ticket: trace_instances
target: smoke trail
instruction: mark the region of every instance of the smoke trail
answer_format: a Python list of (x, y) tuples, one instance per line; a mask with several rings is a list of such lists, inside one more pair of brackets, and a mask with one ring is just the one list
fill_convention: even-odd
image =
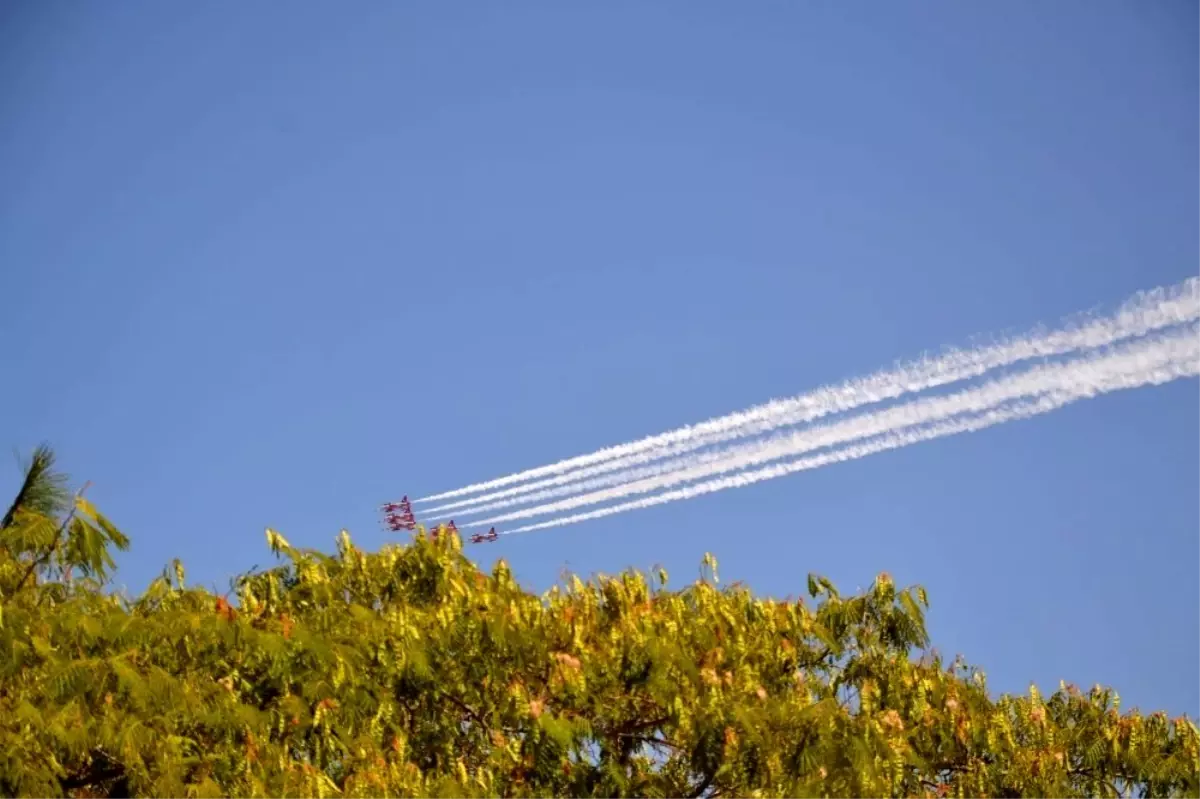
[(552, 513), (644, 493), (714, 475), (727, 473), (815, 450), (982, 411), (1023, 397), (1038, 396), (1099, 380), (1106, 374), (1120, 374), (1163, 366), (1178, 359), (1180, 351), (1200, 351), (1197, 337), (1200, 327), (1193, 325), (1182, 331), (1139, 340), (1075, 360), (1036, 367), (955, 394), (920, 399), (877, 412), (861, 414), (847, 420), (777, 436), (726, 449), (706, 463), (697, 457), (681, 459), (676, 469), (662, 476), (625, 483), (619, 486), (484, 519), (473, 524), (488, 525)]
[(977, 377), (989, 371), (1033, 358), (1060, 355), (1083, 349), (1094, 348), (1200, 318), (1200, 278), (1190, 278), (1177, 285), (1134, 294), (1112, 317), (1094, 319), (1047, 334), (1037, 332), (973, 350), (951, 350), (935, 358), (927, 358), (835, 386), (827, 386), (790, 399), (772, 401), (751, 409), (544, 466), (448, 492), (424, 497), (417, 501), (429, 501), (474, 493), (549, 474), (553, 477), (428, 509), (431, 514), (494, 501), (689, 452), (706, 446), (809, 421), (822, 416)]
[(905, 432), (888, 434), (858, 445), (853, 445), (821, 455), (811, 456), (748, 472), (585, 513), (550, 520), (501, 533), (508, 535), (562, 526), (749, 485), (802, 471), (850, 460), (936, 438), (980, 430), (995, 425), (1026, 418), (1055, 410), (1073, 402), (1113, 391), (1160, 384), (1200, 374), (1200, 347), (1193, 346), (1187, 358), (1131, 374), (1105, 375), (1089, 383), (1055, 391), (1039, 398), (1019, 401), (959, 420), (954, 419)]

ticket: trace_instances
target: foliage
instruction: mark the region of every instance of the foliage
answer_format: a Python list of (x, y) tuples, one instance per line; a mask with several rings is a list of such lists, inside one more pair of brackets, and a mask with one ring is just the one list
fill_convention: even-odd
[(680, 590), (668, 590), (664, 571), (651, 580), (635, 572), (585, 581), (572, 576), (540, 598), (520, 588), (503, 560), (485, 574), (463, 556), (457, 535), (419, 532), (412, 544), (362, 552), (343, 531), (332, 555), (293, 547), (277, 532), (266, 533), (280, 566), (238, 578), (232, 596), (220, 597), (188, 584), (178, 561), (136, 599), (104, 590), (109, 548), (128, 542), (81, 496), (65, 522), (34, 508), (18, 507), (0, 531), (0, 791), (5, 795), (152, 796), (1013, 796), (1198, 795), (1200, 737), (1190, 720), (1120, 711), (1117, 694), (1101, 688), (990, 699), (982, 673), (927, 651), (922, 588), (900, 589), (884, 574), (860, 596), (844, 597), (823, 577), (808, 578), (812, 604), (756, 598), (742, 586), (719, 587), (716, 559), (706, 556), (700, 577)]
[(24, 476), (20, 487), (9, 508), (0, 522), (0, 529), (8, 528), (14, 523), (17, 512), (33, 512), (52, 517), (61, 513), (69, 506), (69, 494), (66, 486), (67, 480), (66, 476), (54, 470), (55, 455), (48, 445), (42, 444), (35, 448), (28, 464), (24, 465)]

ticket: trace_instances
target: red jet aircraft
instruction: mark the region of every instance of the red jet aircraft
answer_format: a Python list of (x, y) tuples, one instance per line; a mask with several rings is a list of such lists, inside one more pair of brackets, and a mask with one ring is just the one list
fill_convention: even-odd
[(491, 542), (498, 539), (498, 534), (493, 526), (486, 534), (481, 533), (473, 534), (470, 539), (471, 543), (478, 543)]
[(387, 513), (394, 513), (398, 512), (411, 515), (412, 511), (411, 503), (406, 495), (398, 502), (392, 502), (386, 503), (382, 506), (382, 510)]

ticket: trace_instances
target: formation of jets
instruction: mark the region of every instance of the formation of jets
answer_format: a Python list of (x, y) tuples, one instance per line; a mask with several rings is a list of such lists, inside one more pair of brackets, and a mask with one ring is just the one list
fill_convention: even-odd
[[(405, 530), (414, 531), (416, 527), (416, 520), (409, 498), (405, 496), (398, 502), (388, 502), (381, 506), (386, 528), (394, 532)], [(499, 535), (493, 526), (487, 533), (477, 533), (470, 536), (470, 542), (475, 544), (496, 541)], [(430, 533), (435, 538), (445, 533), (458, 533), (457, 527), (451, 519), (447, 524), (438, 526), (432, 529)]]
[(385, 525), (391, 530), (395, 532), (403, 530), (414, 530), (416, 526), (416, 520), (408, 497), (404, 496), (398, 503), (389, 502), (382, 506)]

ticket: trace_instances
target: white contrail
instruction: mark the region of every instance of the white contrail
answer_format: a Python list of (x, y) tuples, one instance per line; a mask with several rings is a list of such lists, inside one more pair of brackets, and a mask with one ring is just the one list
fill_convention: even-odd
[(928, 440), (960, 433), (977, 431), (997, 424), (1027, 418), (1054, 410), (1072, 402), (1112, 391), (1164, 383), (1200, 374), (1199, 346), (1181, 361), (1131, 374), (1106, 375), (1093, 382), (1055, 391), (1035, 399), (1026, 399), (962, 419), (953, 419), (905, 432), (888, 434), (869, 441), (824, 454), (806, 457), (761, 469), (707, 482), (585, 513), (559, 518), (506, 531), (503, 536), (562, 526), (744, 486), (835, 463), (850, 460)]
[(1114, 315), (1071, 325), (1048, 334), (1037, 332), (972, 350), (954, 350), (835, 386), (827, 386), (790, 399), (772, 401), (751, 409), (522, 472), (416, 500), (429, 501), (475, 493), (550, 474), (549, 478), (427, 509), (430, 514), (482, 504), (689, 452), (695, 449), (814, 420), (822, 416), (977, 377), (991, 370), (1033, 358), (1061, 355), (1082, 349), (1094, 348), (1200, 318), (1200, 278), (1190, 278), (1174, 286), (1134, 294)]
[(1163, 366), (1178, 360), (1181, 353), (1200, 353), (1197, 337), (1200, 327), (1194, 326), (1148, 339), (1143, 338), (1070, 361), (1037, 366), (951, 395), (922, 398), (884, 410), (861, 414), (847, 420), (762, 439), (713, 454), (725, 457), (682, 458), (676, 469), (660, 476), (625, 483), (614, 487), (473, 522), (483, 526), (544, 515), (644, 493), (813, 451), (985, 410), (1014, 400), (1090, 384), (1110, 373), (1118, 375)]

